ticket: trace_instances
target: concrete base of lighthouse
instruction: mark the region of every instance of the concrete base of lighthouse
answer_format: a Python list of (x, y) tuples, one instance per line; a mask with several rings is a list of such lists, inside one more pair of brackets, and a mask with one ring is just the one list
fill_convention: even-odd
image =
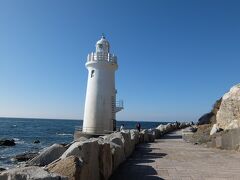
[(82, 132), (82, 130), (78, 129), (80, 130), (75, 130), (74, 135), (74, 140), (76, 140), (82, 137), (89, 138), (96, 138), (100, 136), (102, 136), (113, 133), (115, 131), (107, 132), (109, 133), (100, 134), (90, 133)]
[(82, 129), (80, 129), (80, 126), (78, 130), (76, 127), (74, 134), (74, 140), (76, 140), (82, 137), (89, 138), (95, 138), (101, 136), (102, 136), (113, 133), (115, 130), (116, 132), (116, 120), (113, 120), (113, 131), (109, 131), (104, 133), (98, 134), (100, 133), (87, 133), (82, 131)]

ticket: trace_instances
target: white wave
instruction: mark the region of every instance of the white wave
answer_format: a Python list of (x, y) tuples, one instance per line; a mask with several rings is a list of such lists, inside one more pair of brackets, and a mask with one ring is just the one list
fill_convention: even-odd
[(10, 160), (12, 162), (16, 162), (16, 159), (12, 157)]
[(26, 142), (22, 140), (21, 140), (18, 138), (13, 138), (13, 140), (14, 140), (16, 144), (24, 144)]
[(17, 141), (14, 143), (19, 144), (24, 144), (26, 142), (24, 141)]
[(2, 156), (0, 156), (0, 160), (3, 160), (7, 158), (8, 157)]
[(63, 133), (56, 133), (57, 135), (64, 136), (73, 136), (73, 134)]

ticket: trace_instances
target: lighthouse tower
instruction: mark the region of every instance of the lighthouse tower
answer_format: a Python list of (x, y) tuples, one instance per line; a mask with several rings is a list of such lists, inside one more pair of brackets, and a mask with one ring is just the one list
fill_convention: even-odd
[(114, 130), (116, 115), (116, 113), (124, 108), (122, 102), (116, 103), (116, 99), (115, 78), (115, 72), (118, 67), (117, 61), (117, 57), (110, 53), (110, 44), (103, 35), (100, 40), (96, 44), (96, 51), (89, 54), (87, 58), (86, 67), (88, 70), (88, 78), (86, 95), (84, 115), (82, 132), (90, 134), (103, 134), (111, 132)]

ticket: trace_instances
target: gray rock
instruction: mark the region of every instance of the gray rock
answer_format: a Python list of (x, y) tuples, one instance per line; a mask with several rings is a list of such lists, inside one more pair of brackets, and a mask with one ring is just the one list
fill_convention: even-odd
[(149, 129), (147, 132), (148, 134), (148, 138), (149, 142), (154, 142), (155, 140), (155, 131), (153, 129)]
[(122, 132), (115, 132), (113, 133), (108, 135), (104, 137), (105, 140), (113, 142), (113, 141), (117, 141), (115, 142), (113, 143), (116, 143), (122, 146), (123, 144), (123, 140), (122, 142), (123, 137), (122, 136)]
[(15, 145), (15, 141), (13, 139), (9, 140), (7, 139), (3, 139), (1, 140), (0, 141), (0, 146), (14, 146)]
[(2, 168), (0, 167), (0, 172), (3, 171), (7, 170), (4, 168)]
[(230, 129), (239, 128), (240, 126), (240, 84), (237, 84), (230, 89), (230, 91), (223, 96), (219, 111), (218, 110), (216, 118), (219, 128), (226, 129)]
[(171, 123), (168, 123), (166, 126), (166, 131), (169, 132), (173, 130), (174, 129)]
[(145, 143), (150, 141), (149, 140), (148, 130), (146, 129), (143, 130), (139, 133), (142, 134), (143, 139), (143, 143), (144, 141)]
[(67, 178), (63, 176), (58, 175), (53, 173), (50, 173), (46, 171), (40, 167), (33, 166), (29, 166), (29, 167), (16, 168), (8, 170), (1, 172), (0, 177), (1, 180), (67, 180)]
[(112, 142), (122, 147), (123, 147), (124, 151), (126, 157), (129, 157), (131, 154), (133, 150), (133, 145), (134, 141), (131, 141), (131, 136), (130, 131), (126, 130), (122, 130), (121, 132), (116, 132), (104, 137), (102, 137), (106, 140), (104, 141)]
[(74, 142), (80, 142), (88, 140), (88, 138), (84, 137), (80, 137), (76, 139), (75, 138)]
[(38, 140), (36, 140), (32, 143), (37, 144), (41, 142)]
[(161, 136), (161, 131), (158, 129), (153, 129), (154, 133), (156, 139), (159, 139)]
[(121, 139), (123, 143), (125, 156), (128, 157), (132, 154), (134, 148), (133, 148), (135, 145), (134, 141), (131, 141), (131, 136), (129, 131), (122, 131), (121, 134)]
[(53, 145), (49, 147), (42, 152), (37, 156), (33, 158), (33, 159), (28, 162), (29, 165), (31, 165), (44, 166), (49, 164), (60, 157), (66, 150), (67, 149), (63, 146), (59, 144), (53, 144)]
[(125, 155), (123, 146), (121, 146), (115, 143), (111, 142), (110, 141), (110, 145), (113, 159), (113, 170), (115, 170), (121, 163), (125, 161), (126, 158)]
[(186, 127), (187, 127), (186, 123), (184, 122), (180, 122), (179, 128), (182, 129)]
[(158, 129), (162, 135), (163, 134), (166, 132), (166, 126), (162, 124), (161, 124), (155, 129)]
[(77, 157), (81, 157), (82, 154), (79, 148), (82, 144), (82, 142), (74, 142), (74, 143), (70, 145), (66, 151), (64, 152), (60, 158), (61, 159), (63, 159), (67, 157), (72, 155)]
[(97, 180), (99, 179), (99, 158), (98, 160), (99, 154), (99, 149), (98, 140), (93, 138), (86, 141), (78, 142), (73, 143), (64, 153), (60, 158), (61, 160), (70, 156), (74, 156), (82, 159), (83, 163), (82, 169), (81, 170), (80, 179)]
[(110, 145), (112, 157), (112, 165), (114, 171), (121, 163), (125, 161), (126, 157), (125, 158), (124, 148), (124, 144), (123, 144), (121, 132), (116, 132), (109, 135), (103, 136), (99, 140), (105, 143), (109, 143)]
[(239, 128), (239, 124), (238, 120), (233, 120), (227, 127), (226, 129), (235, 129)]
[(111, 163), (113, 162), (111, 150), (110, 143), (108, 143), (104, 142), (100, 140), (98, 141), (99, 145), (99, 163), (100, 175), (100, 179), (103, 180), (108, 180), (112, 173), (113, 164)]
[(133, 139), (136, 146), (139, 142), (139, 131), (137, 130), (130, 130), (131, 139), (132, 141)]
[(82, 168), (81, 173), (80, 179), (97, 180), (99, 179), (99, 158), (98, 160), (99, 154), (99, 147), (97, 139), (90, 139), (90, 140), (83, 142), (82, 141), (82, 146), (80, 146), (80, 148), (82, 152), (82, 157), (83, 163), (84, 163)]
[(61, 160), (55, 162), (49, 165), (46, 169), (50, 172), (59, 174), (68, 178), (68, 180), (76, 180), (80, 179), (82, 166), (83, 166), (83, 162), (78, 157), (72, 156), (68, 156), (68, 157)]
[(111, 139), (109, 141), (111, 146), (113, 157), (113, 167), (114, 169), (118, 167), (126, 158), (130, 156), (134, 149), (135, 145), (135, 140), (131, 140), (131, 136), (130, 131), (122, 130), (124, 131), (114, 133), (110, 135), (109, 135), (107, 139)]
[(124, 145), (122, 140), (121, 137), (111, 137), (110, 141), (108, 142), (112, 142), (122, 147), (123, 149), (124, 147)]
[(67, 144), (63, 146), (67, 148), (67, 149), (73, 144), (76, 142), (80, 142), (88, 140), (89, 138), (84, 137), (80, 137), (75, 139), (73, 140), (75, 141), (73, 141), (68, 144)]
[(32, 159), (38, 155), (38, 153), (34, 153), (28, 152), (30, 153), (26, 153), (20, 154), (15, 156), (15, 159), (19, 162), (27, 161)]

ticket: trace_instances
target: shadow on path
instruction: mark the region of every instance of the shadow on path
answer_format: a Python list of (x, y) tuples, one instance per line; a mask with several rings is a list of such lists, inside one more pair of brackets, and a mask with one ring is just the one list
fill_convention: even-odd
[(182, 135), (174, 135), (168, 136), (170, 135), (166, 135), (161, 138), (162, 139), (182, 139)]
[(172, 133), (165, 134), (165, 135), (160, 138), (162, 139), (182, 139), (182, 134), (177, 134), (174, 132), (170, 132)]
[(119, 166), (119, 167), (113, 174), (110, 179), (111, 180), (146, 180), (162, 180), (162, 178), (158, 177), (158, 173), (157, 172), (153, 167), (148, 165), (148, 163), (154, 163), (157, 158), (161, 158), (168, 155), (164, 153), (160, 153), (152, 152), (153, 148), (151, 148), (149, 144), (142, 144), (137, 146), (132, 156), (128, 158), (128, 160)]

